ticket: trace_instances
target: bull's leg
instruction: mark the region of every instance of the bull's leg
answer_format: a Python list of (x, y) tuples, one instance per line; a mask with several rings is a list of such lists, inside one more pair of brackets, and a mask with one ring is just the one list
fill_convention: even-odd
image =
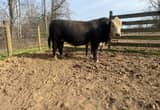
[(88, 54), (88, 45), (90, 44), (86, 44), (86, 57)]
[(61, 58), (63, 54), (64, 41), (60, 41), (59, 46), (58, 44), (58, 48), (59, 52)]
[(108, 49), (111, 49), (111, 39), (109, 39), (108, 44)]
[(96, 62), (98, 62), (97, 57), (97, 49), (94, 49), (93, 52), (93, 60)]
[(93, 60), (96, 62), (98, 62), (97, 55), (98, 45), (100, 44), (96, 43), (92, 43), (91, 46), (91, 51), (93, 55)]
[(103, 47), (103, 43), (100, 43), (99, 50), (102, 51)]
[(52, 49), (53, 53), (53, 56), (56, 60), (56, 56), (57, 44), (54, 40), (53, 42), (54, 42), (52, 46), (53, 51)]
[(111, 43), (108, 43), (108, 49), (111, 49)]

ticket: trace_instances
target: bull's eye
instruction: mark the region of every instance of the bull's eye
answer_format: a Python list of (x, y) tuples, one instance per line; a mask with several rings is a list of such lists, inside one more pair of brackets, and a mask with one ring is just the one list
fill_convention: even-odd
[(116, 29), (115, 28), (114, 24), (111, 25), (112, 29)]
[(113, 21), (111, 24), (114, 28), (114, 24), (115, 25)]
[(112, 29), (114, 26), (112, 23), (111, 25)]

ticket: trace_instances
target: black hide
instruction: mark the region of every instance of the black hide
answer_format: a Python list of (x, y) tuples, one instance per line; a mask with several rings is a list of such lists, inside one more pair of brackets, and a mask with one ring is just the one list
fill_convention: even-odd
[(110, 39), (109, 35), (110, 31), (110, 23), (109, 19), (105, 18), (102, 18), (94, 20), (83, 22), (85, 21), (80, 21), (62, 20), (54, 20), (50, 23), (49, 32), (48, 42), (49, 48), (51, 45), (51, 41), (52, 43), (53, 53), (54, 57), (55, 55), (56, 50), (58, 47), (60, 55), (62, 55), (63, 50), (63, 46), (64, 42), (67, 42), (72, 45), (77, 46), (82, 45), (86, 45), (89, 43), (91, 43), (91, 49), (93, 56), (94, 60), (97, 61), (97, 50), (100, 42), (108, 42)]

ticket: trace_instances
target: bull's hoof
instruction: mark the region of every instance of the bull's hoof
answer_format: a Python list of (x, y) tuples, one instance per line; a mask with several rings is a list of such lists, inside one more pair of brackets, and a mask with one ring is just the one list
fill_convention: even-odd
[(98, 59), (94, 59), (95, 64), (96, 63), (99, 63), (99, 60)]
[(59, 59), (63, 59), (64, 57), (65, 56), (61, 55), (60, 54)]
[(96, 63), (99, 63), (99, 60), (96, 60)]
[(57, 56), (53, 56), (55, 57), (53, 58), (55, 61), (58, 60)]

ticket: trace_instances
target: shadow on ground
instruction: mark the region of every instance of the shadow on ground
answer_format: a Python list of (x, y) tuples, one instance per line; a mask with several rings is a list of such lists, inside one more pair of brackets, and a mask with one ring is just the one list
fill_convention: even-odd
[[(85, 59), (91, 58), (92, 54), (91, 56), (90, 49), (88, 52), (88, 56), (85, 55), (85, 48), (75, 47), (77, 48), (69, 47), (65, 47), (64, 50), (62, 59), (69, 60), (71, 59), (75, 59), (77, 60), (82, 59), (87, 60)], [(159, 57), (160, 53), (159, 51), (149, 52), (144, 51), (146, 50), (140, 50), (124, 49), (103, 49), (103, 51), (101, 52), (99, 50), (100, 55), (102, 53), (106, 53), (109, 52), (115, 54), (121, 53), (126, 54), (132, 55), (133, 56), (137, 54), (148, 55), (158, 55)], [(50, 50), (46, 50), (45, 52), (31, 53), (24, 53), (16, 55), (16, 56), (21, 57), (25, 57), (35, 59), (42, 59), (49, 60), (54, 59), (52, 53), (52, 51)], [(57, 55), (58, 59), (61, 59), (61, 58), (58, 53), (57, 51)]]
[[(58, 52), (56, 54), (58, 59), (63, 59), (67, 60), (74, 59), (78, 60), (80, 59), (84, 59), (88, 57), (90, 56), (88, 55), (87, 57), (83, 57), (86, 56), (85, 53), (85, 52), (83, 48), (64, 48), (63, 56), (61, 57)], [(33, 59), (39, 59), (50, 60), (54, 59), (53, 56), (52, 52), (51, 50), (47, 50), (45, 51), (33, 53), (31, 53), (25, 52), (14, 56), (21, 57), (25, 57)]]

